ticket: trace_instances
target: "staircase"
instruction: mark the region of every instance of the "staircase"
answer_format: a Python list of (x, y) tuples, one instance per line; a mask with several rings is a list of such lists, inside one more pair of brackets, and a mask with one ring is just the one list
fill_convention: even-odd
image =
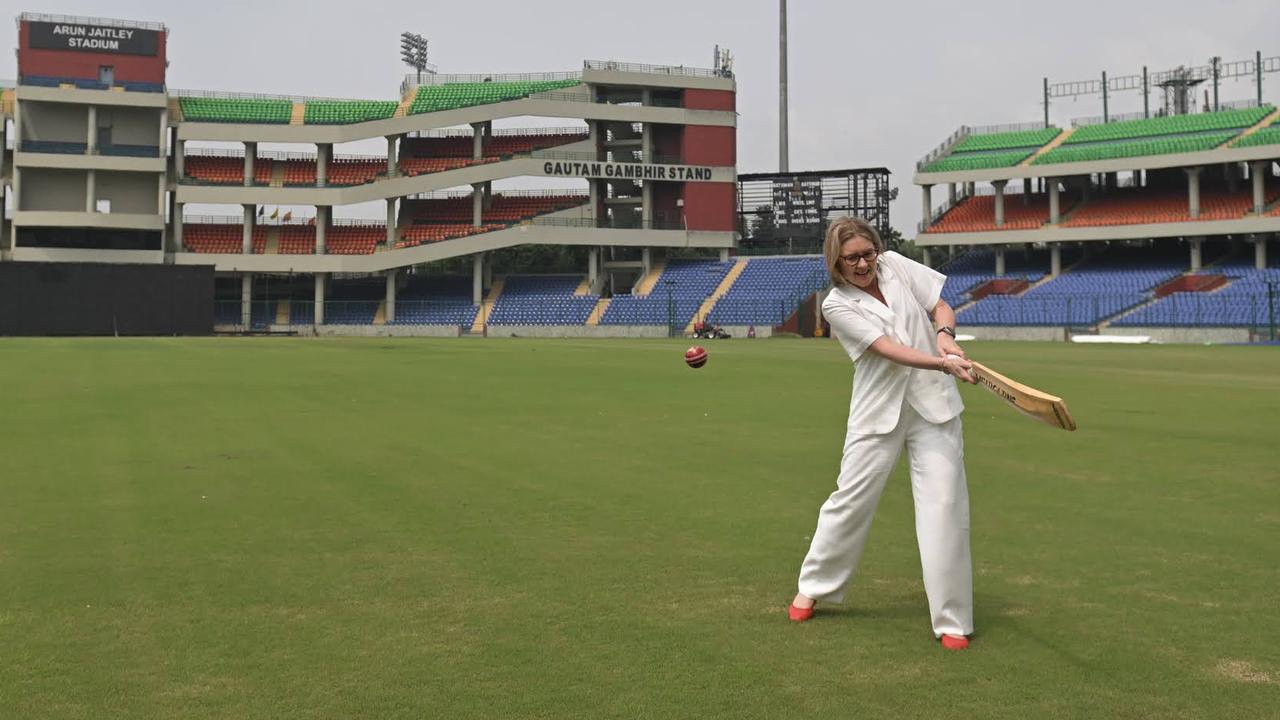
[(376, 326), (382, 326), (386, 324), (386, 299), (380, 301), (373, 320), (372, 324)]
[(482, 332), (487, 324), (494, 307), (502, 292), (505, 284), (505, 278), (497, 278), (493, 282), (489, 290), (488, 294), (483, 301), (480, 308), (475, 317), (471, 330), (471, 334), (478, 334)]
[(585, 276), (578, 286), (575, 290), (574, 295), (580, 297), (590, 295), (590, 284), (588, 276)]
[(600, 298), (586, 321), (585, 325), (592, 326), (598, 326), (601, 319), (607, 310), (611, 302), (611, 298)]
[(393, 117), (403, 117), (407, 115), (410, 107), (417, 95), (417, 88), (406, 94), (402, 99)]
[(1276, 109), (1254, 125), (1244, 131), (1230, 142), (1227, 147), (1234, 147), (1245, 138), (1255, 133), (1261, 129), (1269, 126), (1280, 119), (1280, 107)]
[(649, 273), (642, 277), (632, 288), (632, 295), (639, 297), (647, 296), (653, 290), (665, 268), (665, 260), (659, 260), (652, 265)]
[(290, 121), (289, 125), (303, 125), (305, 122), (305, 102), (294, 102), (292, 108)]
[(1076, 128), (1072, 127), (1067, 129), (1062, 132), (1049, 143), (1038, 150), (1020, 164), (1020, 166), (1029, 166), (1040, 156), (1058, 147), (1070, 136), (1075, 132)]
[(707, 317), (718, 300), (726, 294), (745, 269), (748, 263), (748, 259), (739, 259), (729, 271), (709, 297), (705, 299), (688, 323), (685, 329), (685, 333), (691, 333), (698, 318), (703, 318)]

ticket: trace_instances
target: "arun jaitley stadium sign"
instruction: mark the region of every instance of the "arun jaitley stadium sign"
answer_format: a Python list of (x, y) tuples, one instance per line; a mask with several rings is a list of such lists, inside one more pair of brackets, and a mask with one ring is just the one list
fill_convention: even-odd
[(558, 177), (577, 177), (677, 181), (711, 181), (713, 168), (707, 167), (672, 165), (659, 165), (632, 163), (548, 161), (543, 164), (544, 175)]
[(157, 55), (159, 31), (75, 23), (29, 22), (29, 47), (34, 48), (152, 56)]

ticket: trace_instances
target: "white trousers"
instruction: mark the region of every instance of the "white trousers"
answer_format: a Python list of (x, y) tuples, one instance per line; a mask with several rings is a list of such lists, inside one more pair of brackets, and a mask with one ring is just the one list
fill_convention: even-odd
[(847, 434), (836, 490), (822, 506), (810, 548), (802, 566), (798, 584), (799, 593), (816, 600), (841, 603), (855, 571), (867, 539), (876, 505), (905, 443), (909, 454), (917, 539), (934, 634), (970, 635), (973, 630), (972, 572), (969, 505), (963, 458), (963, 437), (960, 417), (938, 424), (926, 422), (909, 404), (904, 402), (898, 425), (890, 433), (878, 435)]

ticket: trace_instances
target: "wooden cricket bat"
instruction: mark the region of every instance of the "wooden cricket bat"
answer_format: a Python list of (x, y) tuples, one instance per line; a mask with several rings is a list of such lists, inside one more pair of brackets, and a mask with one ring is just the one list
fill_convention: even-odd
[(975, 361), (971, 361), (972, 365), (970, 372), (980, 386), (988, 390), (1009, 405), (1028, 416), (1052, 426), (1073, 432), (1077, 427), (1065, 403), (1062, 399), (1017, 382)]

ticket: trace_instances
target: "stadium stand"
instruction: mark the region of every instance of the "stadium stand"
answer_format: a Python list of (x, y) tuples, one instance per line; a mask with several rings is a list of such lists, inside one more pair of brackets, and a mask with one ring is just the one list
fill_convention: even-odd
[(314, 225), (286, 225), (279, 228), (279, 241), (277, 249), (278, 254), (314, 254), (316, 246), (316, 229)]
[(598, 295), (576, 295), (575, 291), (582, 281), (582, 275), (508, 275), (502, 293), (495, 304), (488, 321), (489, 325), (583, 325), (598, 301)]
[(1224, 287), (1208, 292), (1175, 292), (1115, 320), (1112, 324), (1118, 326), (1238, 327), (1242, 326), (1259, 327), (1269, 325), (1274, 315), (1268, 304), (1278, 301), (1270, 296), (1268, 282), (1280, 286), (1280, 266), (1256, 270), (1252, 264), (1240, 258), (1198, 273), (1202, 275), (1222, 275), (1230, 282)]
[(823, 288), (830, 282), (821, 255), (773, 258), (750, 258), (743, 271), (730, 288), (716, 303), (707, 317), (708, 321), (718, 325), (781, 325), (806, 296)]
[(401, 325), (447, 325), (468, 327), (473, 323), (478, 307), (472, 304), (472, 277), (442, 275), (438, 276), (410, 276), (404, 288), (397, 293), (395, 320), (390, 324)]
[(1050, 142), (1062, 131), (1054, 126), (1043, 129), (972, 135), (966, 137), (954, 146), (952, 152), (956, 153), (1029, 148), (1036, 148)]
[[(1241, 189), (1233, 193), (1224, 188), (1201, 188), (1199, 217), (1193, 219), (1190, 215), (1186, 188), (1122, 188), (1083, 203), (1069, 218), (1061, 223), (1062, 227), (1105, 226), (1168, 222), (1179, 222), (1238, 219), (1253, 211), (1253, 197), (1247, 183)], [(1280, 185), (1274, 184), (1263, 193), (1267, 203), (1280, 199)]]
[(372, 325), (385, 292), (385, 283), (380, 277), (367, 280), (334, 281), (330, 286), (329, 295), (325, 302), (325, 319), (327, 324), (350, 325)]
[(1037, 148), (1032, 147), (1009, 151), (961, 153), (949, 155), (936, 161), (925, 168), (923, 172), (945, 172), (973, 170), (1015, 166), (1033, 154)]
[(419, 224), (410, 225), (403, 230), (396, 244), (396, 248), (404, 248), (459, 238), (500, 229), (507, 227), (505, 223), (491, 223), (476, 227), (467, 221), (466, 223), (441, 223)]
[(382, 225), (366, 224), (368, 225), (345, 225), (328, 228), (326, 234), (326, 253), (331, 254), (345, 254), (349, 255), (370, 254), (375, 252), (378, 245), (386, 241), (386, 227)]
[(392, 118), (399, 104), (395, 101), (337, 100), (310, 100), (305, 103), (304, 124), (347, 124)]
[(669, 323), (682, 327), (689, 322), (704, 300), (718, 285), (734, 263), (705, 260), (685, 260), (673, 259), (668, 262), (652, 290), (647, 296), (620, 294), (615, 295), (600, 321), (600, 325), (665, 325)]
[(293, 105), (292, 101), (243, 98), (215, 98), (184, 96), (179, 101), (184, 120), (190, 122), (289, 124)]
[[(244, 181), (244, 157), (190, 154), (184, 158), (184, 170), (186, 179), (209, 184), (219, 184), (242, 185)], [(269, 158), (254, 158), (254, 184), (264, 186), (270, 183), (273, 172), (273, 161)]]
[(416, 114), (441, 111), (524, 98), (532, 94), (568, 88), (580, 84), (580, 80), (502, 82), (449, 83), (420, 86), (414, 99), (409, 108), (409, 114)]
[(1104, 141), (1124, 140), (1188, 134), (1211, 133), (1218, 131), (1243, 129), (1258, 123), (1275, 109), (1268, 105), (1261, 107), (1123, 121), (1080, 127), (1062, 143), (1067, 146)]
[(1238, 134), (1238, 130), (1221, 131), (1173, 136), (1091, 144), (1065, 144), (1041, 155), (1034, 160), (1034, 165), (1105, 160), (1145, 156), (1203, 151), (1217, 148)]
[[(243, 238), (243, 226), (238, 224), (198, 223), (184, 224), (183, 242), (188, 251), (198, 253), (241, 253)], [(267, 236), (267, 228), (260, 225), (254, 227), (252, 234), (253, 252), (258, 255), (265, 252)]]
[(329, 185), (344, 186), (352, 186), (372, 182), (387, 175), (387, 163), (385, 159), (335, 158), (329, 165), (327, 169), (327, 181)]
[[(995, 196), (979, 195), (962, 199), (925, 232), (934, 233), (973, 232), (1007, 230), (1024, 230), (1037, 228), (1050, 221), (1049, 198), (1047, 194), (1032, 194), (1028, 203), (1024, 203), (1022, 194), (1005, 194), (1004, 199), (1004, 226), (995, 225)], [(1060, 211), (1065, 213), (1072, 204), (1071, 197), (1064, 192), (1060, 198)]]

